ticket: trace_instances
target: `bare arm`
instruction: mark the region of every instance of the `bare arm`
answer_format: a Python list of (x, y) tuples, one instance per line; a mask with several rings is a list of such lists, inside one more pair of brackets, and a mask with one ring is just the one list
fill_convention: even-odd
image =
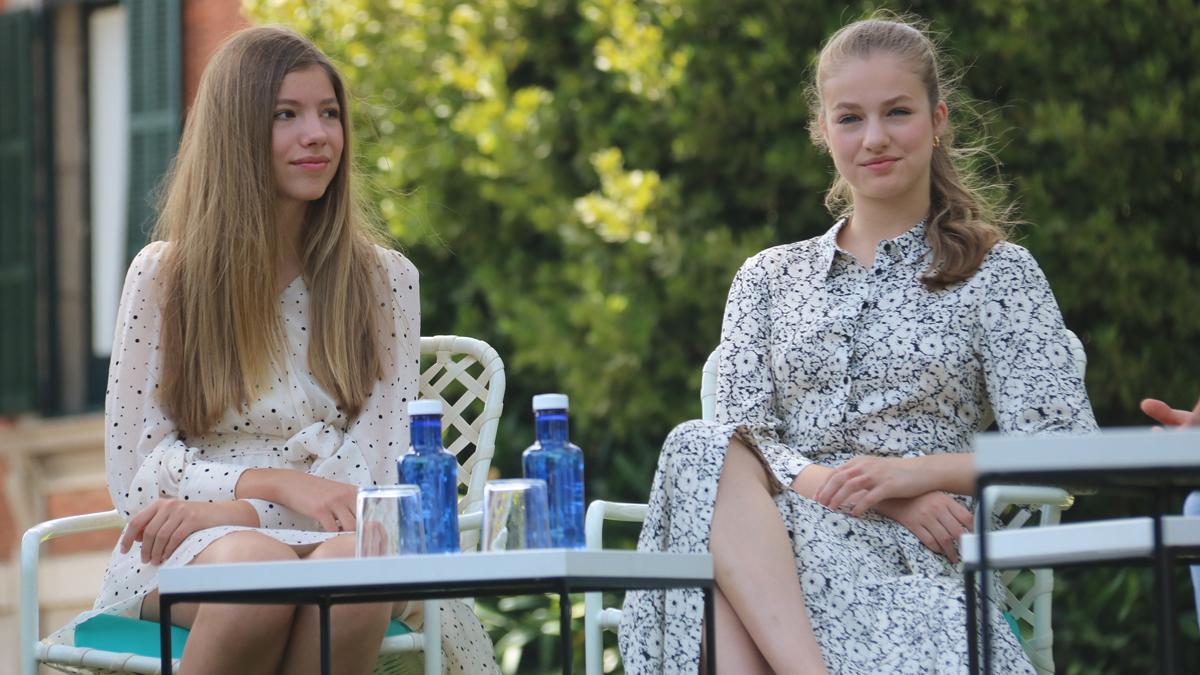
[(326, 532), (353, 531), (356, 527), (356, 501), (358, 486), (289, 469), (256, 468), (243, 471), (234, 491), (238, 499), (259, 499), (278, 503), (317, 521)]
[[(974, 487), (974, 466), (972, 454), (956, 453), (906, 458), (875, 457), (863, 456), (854, 458), (836, 469), (819, 468), (824, 472), (806, 478), (802, 478), (814, 467), (807, 468), (797, 476), (797, 491), (835, 510), (846, 510), (859, 517), (883, 500), (914, 497), (933, 492), (947, 492), (959, 494), (972, 494)], [(816, 485), (813, 495), (805, 494)]]

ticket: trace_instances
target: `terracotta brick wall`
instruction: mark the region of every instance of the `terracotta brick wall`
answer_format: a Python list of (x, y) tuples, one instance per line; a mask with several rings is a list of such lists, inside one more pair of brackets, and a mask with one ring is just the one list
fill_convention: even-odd
[[(113, 506), (106, 487), (51, 494), (45, 497), (46, 517), (52, 519), (74, 515), (111, 510)], [(112, 550), (121, 531), (113, 529), (78, 534), (51, 541), (48, 546), (50, 554), (55, 555)]]
[[(0, 458), (0, 561), (10, 560), (15, 553), (18, 538), (16, 530), (15, 520), (12, 514), (9, 499), (6, 489), (8, 477), (8, 463), (4, 458)], [(0, 10), (2, 10), (2, 4), (0, 4)]]
[(184, 92), (185, 110), (191, 105), (198, 87), (201, 74), (211, 55), (228, 35), (249, 24), (242, 14), (240, 0), (185, 0), (183, 5), (184, 43)]

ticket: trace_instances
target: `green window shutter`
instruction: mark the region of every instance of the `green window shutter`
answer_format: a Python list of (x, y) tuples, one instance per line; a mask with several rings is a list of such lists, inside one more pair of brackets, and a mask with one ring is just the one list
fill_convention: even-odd
[(130, 135), (127, 261), (131, 260), (145, 244), (154, 223), (158, 187), (177, 150), (182, 112), (182, 32), (180, 0), (126, 0), (130, 57)]
[(36, 382), (35, 311), (34, 146), (32, 37), (33, 17), (27, 9), (0, 14), (0, 161), (0, 307), (4, 307), (4, 315), (0, 322), (0, 414), (11, 414), (31, 410), (35, 405)]

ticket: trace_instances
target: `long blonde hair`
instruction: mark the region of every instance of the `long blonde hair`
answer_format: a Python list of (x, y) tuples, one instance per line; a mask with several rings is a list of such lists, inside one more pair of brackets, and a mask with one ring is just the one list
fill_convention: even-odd
[(307, 205), (300, 254), (303, 277), (311, 293), (309, 365), (318, 382), (333, 395), (348, 418), (357, 414), (382, 371), (375, 331), (380, 320), (371, 280), (378, 263), (372, 246), (374, 238), (352, 189), (352, 147), (347, 102), (342, 78), (328, 58), (300, 34), (280, 27), (254, 27), (236, 33), (217, 51), (203, 73), (194, 106), (189, 112), (177, 157), (168, 177), (153, 238), (170, 241), (163, 272), (161, 399), (168, 414), (185, 434), (198, 435), (210, 430), (230, 407), (242, 408), (270, 377), (275, 353), (285, 346), (277, 296), (277, 252), (281, 242), (275, 214), (276, 184), (272, 162), (272, 118), (283, 77), (293, 71), (319, 65), (329, 77), (341, 112), (345, 141), (337, 170), (323, 196)]
[[(930, 210), (925, 230), (934, 256), (930, 267), (921, 280), (928, 288), (938, 289), (971, 278), (995, 243), (1006, 240), (1012, 207), (1004, 201), (1005, 186), (1002, 182), (985, 180), (975, 168), (978, 160), (992, 158), (984, 144), (956, 145), (954, 125), (948, 119), (945, 131), (933, 149), (931, 163)], [(956, 94), (957, 79), (942, 72), (937, 45), (922, 24), (915, 19), (878, 11), (870, 18), (848, 24), (833, 34), (819, 53), (808, 95), (811, 111), (810, 134), (814, 143), (823, 148), (826, 144), (819, 130), (819, 118), (824, 114), (821, 95), (822, 84), (840, 65), (852, 58), (864, 59), (874, 53), (890, 53), (907, 63), (923, 83), (932, 109), (940, 101), (949, 101), (952, 117), (978, 116), (969, 102)], [(825, 205), (834, 215), (847, 216), (853, 209), (853, 199), (849, 183), (839, 173), (826, 194)]]

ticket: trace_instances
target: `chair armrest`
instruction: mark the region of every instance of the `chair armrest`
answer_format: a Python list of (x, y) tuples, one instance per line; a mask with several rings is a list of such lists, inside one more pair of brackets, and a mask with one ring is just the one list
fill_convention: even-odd
[(459, 531), (480, 530), (482, 526), (482, 512), (477, 504), (473, 507), (468, 507), (468, 509), (459, 515)]
[(1019, 485), (994, 485), (986, 488), (984, 492), (984, 499), (989, 511), (994, 513), (1010, 505), (1030, 505), (1053, 506), (1063, 510), (1070, 509), (1074, 502), (1074, 496), (1061, 488), (1041, 486)]
[(38, 596), (38, 569), (41, 543), (64, 536), (97, 530), (123, 527), (125, 520), (115, 509), (105, 512), (66, 517), (44, 522), (30, 528), (23, 534), (21, 544), (20, 592), (20, 623), (21, 675), (34, 675), (36, 671), (36, 645), (40, 638), (39, 631), (40, 622)]
[(605, 520), (624, 522), (644, 522), (648, 507), (645, 503), (624, 503), (595, 500), (588, 506), (585, 522), (585, 534), (586, 548), (598, 550), (602, 548), (603, 524)]

